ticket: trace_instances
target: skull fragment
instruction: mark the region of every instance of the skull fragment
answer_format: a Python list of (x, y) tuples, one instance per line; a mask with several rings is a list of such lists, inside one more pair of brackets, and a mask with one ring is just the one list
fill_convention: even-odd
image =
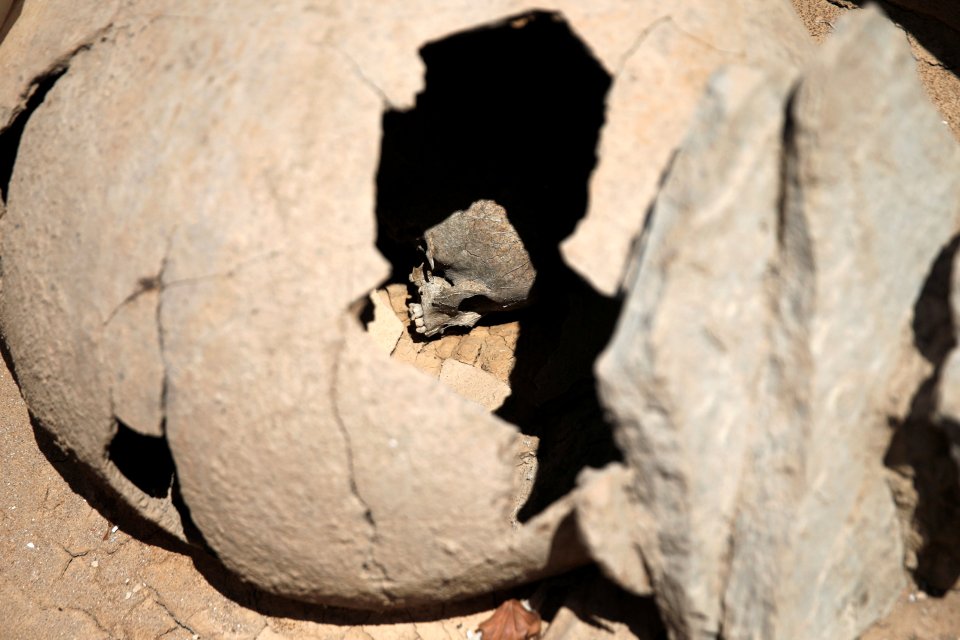
[(409, 304), (409, 312), (418, 333), (433, 337), (450, 327), (472, 327), (486, 314), (519, 308), (529, 303), (536, 274), (527, 251), (514, 227), (510, 223), (505, 209), (492, 200), (479, 200), (464, 211), (457, 211), (424, 233), (426, 262), (414, 268), (409, 278), (417, 287), (420, 301)]

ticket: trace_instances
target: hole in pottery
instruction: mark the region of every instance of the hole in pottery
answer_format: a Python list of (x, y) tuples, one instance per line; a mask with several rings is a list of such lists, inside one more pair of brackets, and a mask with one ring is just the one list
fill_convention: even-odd
[[(425, 87), (411, 110), (385, 112), (380, 163), (377, 175), (377, 247), (394, 267), (388, 285), (374, 293), (365, 313), (372, 334), (377, 313), (395, 314), (406, 326), (391, 351), (394, 358), (410, 363), (518, 426), (529, 446), (521, 472), (532, 487), (519, 519), (529, 518), (572, 489), (576, 475), (585, 465), (600, 466), (621, 458), (597, 399), (592, 365), (611, 335), (621, 302), (602, 297), (563, 263), (558, 246), (571, 233), (587, 209), (589, 177), (596, 163), (596, 148), (611, 79), (558, 13), (532, 12), (427, 44), (419, 52), (426, 66)], [(449, 327), (430, 336), (418, 331), (429, 308), (423, 288), (410, 286), (413, 269), (432, 270), (437, 288), (459, 287), (456, 295), (439, 298), (434, 309), (477, 324)], [(514, 281), (502, 276), (529, 268), (535, 271), (527, 298), (501, 295)], [(465, 221), (439, 241), (434, 230), (460, 217)], [(528, 265), (514, 257), (517, 250), (528, 254)], [(499, 304), (504, 312), (487, 313)]]
[(175, 468), (171, 453), (165, 437), (148, 436), (138, 433), (118, 420), (118, 429), (108, 448), (108, 457), (120, 472), (138, 488), (151, 497), (160, 498), (168, 495), (173, 484)]

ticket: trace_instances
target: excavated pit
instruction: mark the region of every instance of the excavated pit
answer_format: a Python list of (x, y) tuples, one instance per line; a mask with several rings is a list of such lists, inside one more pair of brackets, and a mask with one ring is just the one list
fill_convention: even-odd
[[(560, 257), (559, 246), (586, 212), (589, 177), (596, 163), (596, 148), (611, 79), (558, 13), (533, 12), (427, 44), (419, 52), (426, 66), (425, 88), (410, 111), (389, 110), (384, 114), (381, 158), (377, 178), (377, 247), (394, 268), (380, 300), (404, 323), (404, 330), (391, 354), (470, 397), (480, 383), (494, 390), (477, 400), (528, 435), (518, 453), (518, 467), (530, 494), (516, 516), (523, 523), (573, 488), (578, 472), (585, 466), (599, 467), (621, 458), (598, 401), (592, 365), (611, 334), (621, 302), (601, 296), (567, 267)], [(417, 294), (409, 284), (410, 270), (424, 262), (423, 239), (426, 230), (484, 198), (503, 206), (537, 273), (527, 308), (486, 316), (471, 330), (451, 329), (431, 339), (418, 334), (411, 328), (405, 307)], [(477, 377), (462, 364), (484, 373)]]

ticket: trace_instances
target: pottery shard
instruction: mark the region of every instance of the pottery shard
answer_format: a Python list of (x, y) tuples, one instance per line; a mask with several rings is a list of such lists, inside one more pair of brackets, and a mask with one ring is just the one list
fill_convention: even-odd
[(618, 439), (638, 479), (633, 488), (650, 517), (637, 533), (662, 612), (676, 637), (853, 638), (888, 608), (902, 587), (901, 546), (892, 500), (883, 478), (882, 455), (890, 434), (883, 412), (917, 294), (936, 255), (958, 227), (957, 147), (922, 93), (904, 36), (875, 9), (854, 13), (803, 71), (797, 88), (734, 67), (713, 78), (696, 120), (673, 165), (633, 260), (624, 311), (612, 342), (598, 364), (602, 399), (614, 415)]
[(651, 595), (652, 589), (636, 530), (642, 528), (649, 529), (648, 514), (638, 503), (633, 487), (635, 479), (631, 471), (619, 464), (611, 464), (601, 470), (585, 469), (577, 479), (580, 490), (577, 495), (576, 515), (579, 534), (592, 558), (597, 564), (605, 576), (631, 593), (638, 595)]

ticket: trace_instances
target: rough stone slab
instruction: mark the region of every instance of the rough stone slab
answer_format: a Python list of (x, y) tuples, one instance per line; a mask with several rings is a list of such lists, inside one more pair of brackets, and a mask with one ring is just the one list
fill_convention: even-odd
[[(901, 542), (892, 499), (883, 477), (882, 456), (891, 435), (885, 414), (891, 381), (904, 385), (898, 374), (902, 347), (924, 279), (939, 252), (960, 229), (960, 150), (922, 90), (906, 38), (875, 8), (851, 14), (806, 70), (791, 111), (794, 124), (784, 214), (789, 226), (808, 238), (812, 280), (807, 330), (812, 374), (807, 391), (811, 422), (805, 444), (804, 494), (791, 529), (792, 565), (785, 574), (783, 599), (794, 606), (781, 614), (777, 629), (784, 637), (855, 636), (889, 608), (902, 586)], [(837, 576), (835, 581), (814, 586), (821, 576)], [(919, 387), (919, 376), (908, 387)]]
[(891, 401), (891, 381), (914, 390), (921, 379), (905, 380), (898, 370), (914, 304), (933, 259), (958, 229), (957, 147), (922, 93), (904, 36), (875, 10), (856, 13), (804, 70), (793, 100), (787, 101), (787, 87), (733, 69), (712, 81), (697, 121), (675, 160), (635, 258), (625, 310), (612, 343), (598, 365), (602, 396), (616, 417), (619, 440), (638, 476), (637, 493), (651, 515), (652, 531), (641, 528), (641, 544), (664, 616), (677, 637), (854, 637), (890, 607), (902, 585), (902, 545), (881, 462), (890, 434), (885, 415)]
[(719, 634), (722, 621), (723, 577), (728, 569), (731, 529), (737, 513), (739, 488), (747, 466), (753, 435), (770, 419), (770, 401), (759, 393), (769, 376), (770, 327), (775, 321), (766, 293), (776, 255), (776, 214), (784, 104), (789, 86), (744, 67), (732, 67), (712, 78), (687, 140), (678, 154), (652, 214), (652, 222), (636, 256), (631, 287), (614, 338), (597, 365), (602, 400), (614, 412), (617, 438), (637, 476), (635, 491), (650, 518), (634, 524), (638, 547), (642, 549), (661, 608), (676, 637), (705, 637)]

